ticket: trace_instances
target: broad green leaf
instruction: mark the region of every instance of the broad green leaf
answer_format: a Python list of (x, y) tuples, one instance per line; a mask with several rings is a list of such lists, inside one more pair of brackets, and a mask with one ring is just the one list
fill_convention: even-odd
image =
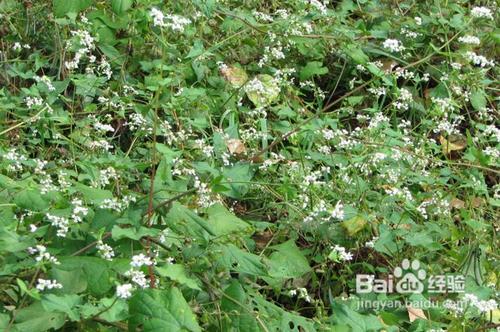
[(157, 236), (160, 232), (160, 230), (152, 228), (140, 227), (138, 230), (134, 227), (122, 228), (117, 225), (115, 225), (112, 230), (112, 238), (115, 240), (121, 240), (119, 239), (127, 238), (135, 240), (139, 240), (144, 237), (149, 236), (153, 237)]
[(194, 41), (194, 44), (191, 48), (186, 58), (195, 58), (199, 56), (204, 53), (204, 50), (203, 41), (198, 39)]
[(475, 110), (480, 111), (484, 110), (487, 104), (487, 102), (485, 94), (483, 90), (479, 90), (475, 89), (477, 90), (473, 90), (470, 97), (470, 101)]
[(61, 17), (71, 12), (74, 13), (79, 13), (87, 8), (92, 5), (92, 0), (53, 0), (53, 10), (56, 17)]
[(164, 266), (160, 267), (156, 267), (157, 272), (163, 277), (167, 277), (174, 281), (178, 282), (179, 284), (184, 285), (192, 289), (201, 290), (196, 279), (188, 277), (184, 267), (184, 265), (178, 264), (171, 264)]
[(305, 332), (317, 332), (312, 321), (291, 311), (286, 311), (273, 303), (268, 301), (259, 294), (247, 289), (249, 296), (251, 296), (252, 302), (256, 303), (256, 307), (261, 315), (259, 316), (269, 331)]
[[(62, 291), (66, 292), (67, 290), (72, 288), (74, 283), (78, 282), (81, 288), (83, 282), (85, 286), (83, 290), (87, 289), (92, 295), (99, 296), (105, 294), (112, 288), (111, 279), (115, 276), (115, 272), (110, 269), (109, 261), (96, 257), (85, 257), (80, 256), (76, 257), (59, 257), (61, 264), (53, 267), (52, 271), (56, 276), (60, 274), (65, 278), (61, 279), (57, 279), (63, 286)], [(62, 275), (60, 271), (63, 271)]]
[(201, 329), (196, 320), (196, 317), (181, 293), (176, 287), (172, 287), (164, 292), (156, 289), (148, 289), (140, 291), (136, 291), (129, 303), (129, 310), (130, 314), (129, 325), (129, 331), (136, 331), (139, 326), (142, 326), (142, 331), (147, 332), (170, 331), (182, 331), (201, 332)]
[(356, 46), (352, 45), (345, 50), (345, 51), (356, 63), (363, 64), (367, 63), (370, 59), (363, 51), (361, 48), (360, 48)]
[(106, 308), (110, 308), (98, 316), (101, 318), (109, 322), (113, 322), (126, 320), (128, 317), (128, 304), (126, 300), (120, 299), (116, 301), (112, 298), (105, 298), (101, 300), (102, 305)]
[(220, 246), (219, 249), (221, 256), (219, 260), (220, 264), (232, 271), (258, 276), (267, 276), (267, 271), (259, 256), (242, 250), (232, 244), (229, 244), (225, 246)]
[(385, 326), (383, 325), (377, 317), (373, 315), (363, 315), (355, 311), (346, 305), (336, 302), (332, 302), (332, 314), (331, 319), (335, 324), (348, 325), (351, 329), (352, 332), (361, 332), (378, 331)]
[(306, 273), (311, 271), (308, 261), (304, 255), (296, 245), (293, 239), (288, 241), (271, 247), (274, 251), (269, 257), (270, 268), (269, 273), (272, 277), (283, 279), (284, 278), (296, 278), (300, 277)]
[(8, 177), (4, 175), (0, 174), (0, 188), (5, 188), (10, 189), (22, 187), (15, 181)]
[(35, 240), (25, 235), (18, 235), (16, 232), (8, 230), (8, 229), (0, 227), (0, 252), (8, 252), (12, 253), (22, 251), (35, 244), (36, 242)]
[(251, 306), (249, 303), (249, 298), (241, 285), (237, 280), (233, 279), (228, 287), (224, 291), (224, 295), (221, 300), (221, 309), (230, 316), (230, 321), (223, 321), (223, 330), (228, 331), (234, 329), (237, 331), (260, 332), (261, 330), (255, 317), (251, 314), (252, 310)]
[(85, 185), (81, 183), (75, 183), (75, 187), (78, 191), (79, 193), (83, 195), (84, 199), (89, 202), (96, 204), (100, 204), (101, 203), (106, 199), (111, 199), (113, 198), (113, 194), (108, 190), (93, 188)]
[(207, 210), (208, 218), (208, 223), (210, 224), (211, 228), (217, 236), (225, 235), (236, 232), (242, 232), (251, 228), (251, 226), (237, 217), (220, 204), (214, 204)]
[(59, 296), (52, 294), (47, 294), (43, 296), (41, 303), (44, 309), (48, 312), (61, 312), (67, 314), (69, 318), (73, 321), (78, 321), (80, 317), (77, 310), (75, 307), (79, 304), (81, 299), (80, 296), (67, 294), (65, 295)]
[(49, 207), (49, 202), (41, 195), (39, 191), (31, 190), (23, 190), (16, 195), (14, 199), (14, 203), (20, 208), (32, 211), (43, 211)]
[(360, 231), (364, 229), (367, 224), (367, 223), (366, 219), (362, 216), (358, 215), (348, 220), (342, 222), (342, 226), (344, 227), (347, 232), (349, 236), (353, 236)]
[(301, 69), (300, 74), (300, 80), (303, 81), (317, 75), (323, 75), (327, 73), (328, 73), (328, 68), (324, 67), (323, 68), (323, 63), (318, 61), (311, 61), (313, 62), (308, 62), (305, 67)]
[(178, 202), (174, 202), (171, 207), (166, 217), (167, 225), (179, 234), (189, 234), (201, 240), (207, 240), (210, 236), (214, 236), (215, 234), (208, 222), (206, 221), (195, 213)]
[(40, 332), (44, 332), (53, 329), (57, 330), (64, 325), (65, 321), (65, 313), (49, 312), (45, 310), (40, 302), (37, 302), (29, 306), (21, 309), (17, 313), (14, 327), (19, 331)]
[(121, 15), (125, 13), (133, 4), (133, 0), (112, 0), (111, 3), (111, 7), (114, 12), (118, 15)]
[[(249, 188), (248, 182), (253, 178), (253, 173), (249, 164), (247, 163), (238, 163), (231, 167), (225, 168), (224, 167), (223, 174), (229, 184), (228, 185), (231, 190), (223, 192), (227, 196), (237, 199), (241, 199), (248, 192)], [(236, 183), (230, 183), (234, 181)]]
[(124, 53), (119, 51), (114, 47), (108, 44), (103, 43), (99, 43), (99, 48), (109, 61), (118, 65), (123, 65), (125, 58), (125, 57)]

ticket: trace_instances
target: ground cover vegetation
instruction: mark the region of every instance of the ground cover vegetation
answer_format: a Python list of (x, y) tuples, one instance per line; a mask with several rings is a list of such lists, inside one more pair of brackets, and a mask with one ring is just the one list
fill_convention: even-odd
[[(407, 331), (496, 331), (500, 320), (498, 307), (499, 151), (497, 59), (499, 34), (496, 1), (428, 0), (417, 1), (361, 0), (195, 0), (185, 1), (125, 0), (98, 1), (86, 0), (2, 0), (0, 6), (0, 330), (4, 331)], [(368, 275), (372, 283), (400, 277), (413, 270), (424, 288), (406, 294), (388, 289), (360, 293), (358, 275)], [(453, 289), (438, 283), (435, 275), (462, 282)], [(362, 307), (360, 303), (393, 303), (405, 301), (403, 306)], [(432, 302), (434, 306), (421, 308), (409, 301)]]

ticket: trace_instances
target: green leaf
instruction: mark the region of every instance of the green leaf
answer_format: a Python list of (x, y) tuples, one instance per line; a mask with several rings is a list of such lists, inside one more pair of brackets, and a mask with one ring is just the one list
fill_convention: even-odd
[(224, 291), (224, 295), (221, 300), (221, 309), (231, 317), (230, 321), (224, 320), (222, 330), (227, 331), (234, 329), (235, 331), (256, 332), (261, 332), (260, 328), (256, 319), (251, 313), (248, 297), (241, 285), (237, 280), (233, 279), (230, 285)]
[(121, 52), (111, 45), (103, 43), (99, 43), (99, 48), (102, 52), (109, 60), (111, 62), (121, 66), (124, 62), (125, 58), (124, 52)]
[(270, 268), (269, 273), (272, 277), (281, 278), (296, 278), (300, 277), (306, 273), (311, 271), (308, 261), (304, 255), (296, 245), (293, 239), (272, 247), (272, 249), (276, 251), (269, 256)]
[(79, 193), (83, 195), (84, 199), (88, 202), (95, 203), (93, 204), (98, 204), (102, 203), (105, 199), (113, 199), (113, 195), (110, 190), (106, 190), (95, 188), (90, 187), (85, 185), (81, 183), (75, 183), (74, 187)]
[(67, 294), (65, 295), (59, 296), (52, 294), (44, 295), (41, 302), (44, 309), (49, 312), (59, 312), (66, 313), (72, 321), (78, 321), (80, 318), (78, 311), (74, 308), (80, 303), (80, 296)]
[(323, 63), (318, 61), (311, 61), (313, 62), (308, 62), (304, 68), (300, 71), (300, 79), (301, 81), (306, 80), (316, 75), (323, 75), (327, 73), (328, 73), (328, 68), (324, 67), (323, 68)]
[(219, 249), (221, 256), (219, 260), (219, 263), (228, 269), (232, 271), (258, 276), (267, 276), (266, 268), (262, 262), (260, 257), (254, 254), (246, 252), (240, 249), (233, 244), (229, 244), (225, 246), (220, 246)]
[(215, 234), (208, 222), (200, 217), (195, 213), (178, 202), (174, 202), (171, 207), (169, 212), (166, 217), (167, 223), (173, 230), (180, 234), (189, 234), (201, 240), (202, 239), (206, 240), (209, 236), (208, 235), (214, 236)]
[(474, 108), (475, 109), (479, 111), (484, 110), (487, 104), (487, 102), (485, 94), (483, 90), (479, 90), (475, 89), (471, 94), (470, 99), (471, 103)]
[(370, 59), (363, 51), (361, 48), (352, 45), (345, 50), (346, 54), (350, 56), (356, 63), (363, 64), (367, 63)]
[(130, 299), (129, 306), (130, 317), (129, 322), (129, 331), (135, 331), (142, 324), (142, 331), (146, 332), (169, 331), (184, 331), (201, 332), (201, 329), (196, 320), (196, 317), (181, 293), (177, 288), (173, 287), (167, 290), (163, 291), (155, 289), (148, 289), (135, 292), (134, 296)]
[(114, 12), (118, 15), (122, 15), (124, 13), (132, 6), (133, 2), (133, 0), (112, 0), (111, 3), (111, 7)]
[(119, 240), (125, 238), (136, 240), (140, 240), (142, 238), (146, 236), (150, 236), (154, 237), (159, 234), (160, 230), (151, 228), (141, 227), (138, 230), (134, 227), (122, 228), (117, 225), (115, 225), (112, 230), (112, 236), (113, 240)]
[(192, 289), (201, 290), (196, 279), (188, 277), (183, 264), (170, 264), (162, 267), (156, 267), (157, 272), (162, 276), (167, 277), (174, 281), (178, 282), (179, 284), (184, 285)]
[(11, 231), (3, 227), (0, 227), (0, 252), (8, 252), (12, 253), (22, 251), (35, 244), (35, 240), (26, 236), (22, 236), (13, 231)]
[(128, 318), (128, 304), (126, 300), (119, 299), (114, 303), (115, 299), (111, 298), (105, 298), (101, 300), (102, 305), (106, 308), (110, 308), (103, 313), (99, 315), (99, 317), (109, 322), (113, 322), (125, 320)]
[[(229, 184), (230, 190), (223, 193), (232, 198), (239, 199), (243, 198), (246, 193), (248, 192), (249, 188), (248, 182), (252, 179), (253, 175), (250, 165), (247, 163), (238, 163), (231, 167), (225, 168), (224, 167), (223, 174)], [(229, 183), (233, 181), (238, 183)]]
[(214, 233), (218, 236), (225, 235), (236, 232), (241, 232), (249, 229), (251, 226), (228, 211), (225, 207), (220, 204), (213, 204), (207, 211), (208, 217), (208, 221)]
[(31, 190), (24, 190), (20, 192), (15, 196), (14, 202), (18, 207), (29, 210), (34, 211), (42, 211), (48, 208), (49, 204), (42, 196), (39, 191)]
[(358, 215), (356, 216), (343, 222), (342, 221), (342, 225), (346, 230), (349, 236), (352, 236), (364, 229), (367, 223), (366, 219), (362, 216)]
[(74, 13), (79, 13), (87, 8), (92, 5), (92, 0), (53, 0), (53, 11), (56, 17), (61, 17), (71, 12)]
[(35, 303), (18, 311), (16, 318), (14, 327), (19, 331), (40, 332), (48, 331), (52, 329), (56, 330), (63, 326), (65, 322), (65, 313), (49, 312), (45, 310), (40, 302), (35, 302)]
[(347, 306), (347, 305), (336, 302), (332, 302), (332, 319), (335, 324), (342, 324), (347, 325), (351, 328), (350, 332), (360, 332), (377, 331), (384, 327), (380, 321), (376, 316), (372, 315), (363, 315), (358, 313)]
[(196, 40), (195, 40), (193, 45), (190, 50), (187, 56), (186, 57), (187, 59), (191, 58), (195, 58), (199, 56), (204, 53), (204, 50), (203, 41), (198, 39)]
[[(66, 293), (74, 287), (74, 283), (78, 282), (81, 289), (83, 284), (83, 290), (87, 289), (93, 296), (98, 296), (106, 294), (112, 287), (111, 279), (117, 274), (110, 268), (108, 261), (97, 257), (82, 257), (62, 257), (59, 259), (61, 264), (53, 267), (52, 272), (56, 276), (60, 275), (65, 277), (56, 279), (64, 286), (62, 290)], [(63, 270), (63, 274), (59, 272)]]
[(9, 189), (18, 188), (22, 187), (15, 181), (8, 177), (4, 175), (0, 174), (0, 188), (5, 188)]

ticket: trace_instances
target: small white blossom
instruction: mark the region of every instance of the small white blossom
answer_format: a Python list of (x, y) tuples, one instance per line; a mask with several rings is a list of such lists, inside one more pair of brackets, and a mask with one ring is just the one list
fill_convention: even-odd
[(469, 52), (466, 53), (466, 57), (475, 65), (482, 67), (493, 67), (495, 64), (493, 60), (489, 60), (485, 57), (481, 55), (479, 55), (474, 52), (469, 51)]
[(400, 52), (404, 50), (405, 48), (399, 40), (395, 39), (386, 39), (383, 44), (383, 46), (386, 50), (387, 49), (392, 52)]
[(126, 276), (131, 277), (132, 281), (142, 288), (148, 288), (149, 286), (148, 280), (147, 279), (143, 271), (131, 269), (125, 273)]
[(150, 257), (146, 256), (142, 253), (138, 255), (134, 255), (132, 258), (132, 262), (131, 260), (130, 264), (133, 268), (134, 267), (138, 268), (144, 265), (148, 266), (153, 265), (154, 265), (154, 261), (152, 261)]
[(57, 289), (61, 289), (63, 286), (55, 280), (48, 280), (40, 278), (37, 281), (36, 289), (40, 290), (38, 291), (43, 291), (46, 289), (52, 289), (56, 288)]
[(109, 261), (112, 261), (115, 254), (113, 248), (107, 244), (105, 244), (101, 241), (103, 240), (99, 240), (96, 246), (101, 257)]
[(116, 291), (117, 298), (118, 297), (122, 299), (127, 299), (131, 297), (133, 288), (132, 284), (126, 283), (128, 284), (125, 284), (117, 286)]
[(476, 18), (485, 18), (493, 20), (493, 14), (491, 10), (491, 9), (488, 8), (483, 6), (476, 6), (478, 7), (474, 7), (471, 11), (471, 15)]
[(478, 37), (469, 35), (467, 35), (458, 38), (458, 41), (465, 44), (478, 45), (480, 44), (480, 40)]

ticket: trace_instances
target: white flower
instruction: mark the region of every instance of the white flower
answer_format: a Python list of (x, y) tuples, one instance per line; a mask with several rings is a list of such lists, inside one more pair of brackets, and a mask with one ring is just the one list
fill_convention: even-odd
[(61, 237), (65, 237), (67, 234), (69, 230), (69, 221), (67, 218), (59, 216), (52, 215), (48, 213), (47, 212), (46, 217), (50, 222), (53, 226), (57, 228), (57, 236)]
[(338, 255), (341, 261), (349, 261), (353, 259), (353, 257), (352, 253), (348, 252), (345, 248), (337, 245), (335, 245), (335, 247), (333, 249)]
[(164, 19), (165, 17), (163, 13), (159, 10), (156, 8), (152, 8), (150, 14), (152, 16), (153, 20), (153, 24), (154, 26), (165, 27)]
[(478, 37), (469, 35), (465, 35), (467, 36), (460, 37), (459, 36), (458, 41), (465, 44), (478, 45), (480, 44), (480, 40)]
[(111, 166), (106, 169), (102, 170), (100, 170), (99, 183), (99, 185), (103, 187), (110, 184), (110, 180), (116, 180), (118, 179), (118, 175), (116, 171), (113, 167), (112, 168)]
[(124, 299), (129, 299), (127, 298), (131, 297), (133, 288), (132, 284), (126, 283), (128, 284), (125, 284), (117, 286), (116, 291), (116, 293), (117, 297)]
[(48, 77), (44, 75), (40, 77), (36, 76), (34, 77), (35, 81), (44, 83), (49, 91), (55, 91), (55, 88), (52, 83), (49, 77)]
[(93, 128), (104, 133), (107, 132), (114, 132), (115, 130), (112, 126), (108, 124), (104, 124), (100, 122), (95, 122), (93, 126), (95, 127)]
[(72, 218), (75, 223), (78, 223), (83, 221), (83, 217), (87, 215), (89, 210), (85, 207), (83, 207), (83, 203), (82, 200), (78, 199), (73, 199), (71, 203), (73, 204)]
[(114, 210), (118, 212), (121, 212), (124, 207), (120, 201), (115, 197), (111, 198), (113, 199), (104, 199), (99, 206), (99, 208), (104, 209), (109, 209)]
[(167, 17), (171, 22), (166, 22), (167, 27), (169, 27), (174, 31), (183, 32), (186, 25), (190, 24), (191, 20), (178, 15), (168, 15)]
[(365, 245), (366, 247), (370, 248), (374, 248), (375, 243), (378, 239), (378, 237), (373, 237), (371, 240), (366, 242)]
[(338, 201), (335, 207), (330, 213), (330, 217), (335, 219), (339, 219), (342, 220), (344, 217), (344, 212), (343, 205), (341, 201)]
[(12, 47), (12, 48), (14, 51), (19, 52), (22, 48), (21, 44), (19, 42), (15, 42), (13, 46)]
[(144, 272), (137, 270), (135, 270), (131, 269), (125, 273), (125, 275), (131, 277), (132, 281), (142, 288), (148, 288), (149, 286), (148, 280), (147, 280), (145, 275)]
[(471, 15), (476, 18), (487, 18), (493, 20), (493, 15), (492, 11), (489, 8), (482, 6), (478, 7), (474, 7), (471, 11)]
[(144, 265), (149, 266), (154, 264), (150, 257), (148, 257), (141, 253), (142, 254), (136, 255), (135, 254), (132, 258), (132, 260), (130, 263), (131, 266), (134, 267), (138, 268)]
[(43, 99), (38, 97), (36, 97), (27, 96), (24, 100), (27, 106), (27, 107), (31, 109), (34, 106), (41, 106), (43, 103)]
[(478, 297), (473, 294), (465, 294), (463, 298), (464, 301), (469, 303), (473, 306), (477, 308), (480, 312), (488, 312), (494, 310), (498, 308), (498, 304), (494, 299), (486, 300), (479, 300)]
[(37, 284), (36, 288), (40, 291), (44, 291), (46, 289), (52, 289), (54, 288), (61, 289), (63, 286), (55, 280), (48, 280), (40, 278), (37, 280)]
[(103, 243), (102, 240), (99, 240), (96, 246), (101, 257), (109, 261), (113, 261), (112, 260), (115, 255), (114, 251), (112, 247), (108, 245)]
[(399, 40), (395, 39), (386, 39), (383, 44), (383, 46), (384, 48), (389, 50), (392, 52), (400, 52), (404, 50), (405, 48)]
[(495, 64), (493, 60), (489, 60), (485, 57), (481, 55), (478, 55), (474, 52), (469, 51), (469, 52), (466, 53), (467, 58), (475, 65), (482, 67), (487, 67), (485, 66), (493, 67)]
[(183, 32), (186, 25), (190, 24), (191, 20), (181, 16), (173, 14), (169, 15), (164, 15), (161, 11), (156, 8), (152, 8), (150, 14), (153, 19), (153, 25), (160, 27), (167, 27), (175, 31)]
[(318, 0), (310, 0), (308, 1), (311, 5), (311, 6), (315, 7), (320, 13), (324, 15), (327, 13), (327, 9), (326, 5), (322, 2)]
[(104, 140), (92, 141), (88, 144), (88, 147), (92, 150), (101, 149), (107, 151), (108, 151), (114, 148), (113, 147), (107, 140), (103, 139)]
[(14, 171), (12, 172), (18, 171), (22, 171), (23, 167), (21, 163), (22, 161), (26, 161), (27, 159), (25, 156), (20, 154), (16, 152), (16, 149), (12, 149), (7, 152), (7, 153), (3, 155), (3, 159), (4, 158), (10, 161), (12, 163), (6, 168), (10, 171)]
[(43, 261), (47, 261), (53, 263), (57, 265), (60, 264), (56, 257), (52, 256), (51, 254), (46, 251), (46, 247), (42, 245), (36, 245), (36, 247), (30, 247), (27, 249), (29, 253), (33, 255), (34, 254), (38, 253), (38, 256), (34, 259), (38, 262)]
[(145, 131), (150, 134), (151, 132), (152, 134), (152, 128), (149, 124), (145, 117), (141, 114), (137, 113), (133, 113), (129, 115), (129, 121), (126, 122), (126, 126), (127, 124), (131, 130), (141, 130)]
[(422, 19), (419, 17), (414, 17), (414, 18), (416, 25), (420, 26), (421, 24), (422, 26)]

